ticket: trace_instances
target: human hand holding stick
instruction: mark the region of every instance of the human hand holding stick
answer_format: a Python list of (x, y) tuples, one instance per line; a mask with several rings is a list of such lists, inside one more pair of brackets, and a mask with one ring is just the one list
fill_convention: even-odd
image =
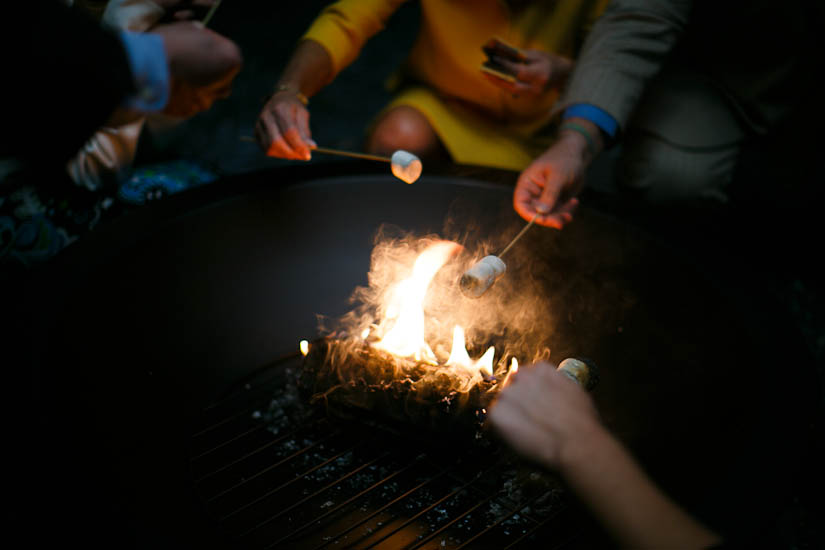
[(575, 493), (590, 509), (622, 547), (645, 549), (676, 548), (694, 549), (709, 548), (720, 542), (720, 537), (692, 517), (658, 488), (623, 445), (601, 423), (593, 400), (583, 388), (573, 382), (548, 363), (541, 362), (534, 365), (522, 367), (508, 381), (489, 410), (488, 421), (492, 429), (519, 454), (533, 462), (559, 473)]

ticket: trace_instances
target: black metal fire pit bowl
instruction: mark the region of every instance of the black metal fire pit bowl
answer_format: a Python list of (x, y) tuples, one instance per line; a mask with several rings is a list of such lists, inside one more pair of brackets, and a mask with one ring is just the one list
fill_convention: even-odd
[[(588, 515), (550, 474), (532, 474), (497, 445), (436, 445), (423, 433), (394, 426), (376, 427), (317, 416), (288, 418), (297, 403), (289, 400), (290, 377), (300, 365), (297, 341), (317, 337), (316, 314), (342, 315), (354, 286), (365, 284), (374, 233), (384, 222), (421, 235), (467, 226), (469, 238), (509, 238), (523, 225), (510, 208), (514, 173), (505, 183), (445, 175), (425, 175), (413, 186), (359, 163), (298, 166), (235, 177), (164, 200), (130, 214), (73, 245), (50, 267), (32, 276), (26, 328), (22, 343), (36, 393), (18, 412), (29, 427), (25, 441), (12, 447), (28, 468), (21, 472), (23, 525), (30, 540), (107, 548), (426, 548), (587, 547), (604, 538)], [(809, 382), (804, 348), (766, 299), (746, 284), (732, 285), (722, 264), (706, 264), (585, 202), (575, 222), (563, 231), (535, 228), (519, 242), (554, 306), (547, 312), (553, 360), (584, 354), (599, 364), (601, 380), (593, 395), (606, 424), (624, 441), (663, 488), (692, 512), (726, 534), (747, 535), (772, 522), (790, 495), (806, 445), (803, 433), (815, 385)], [(550, 483), (537, 493), (532, 483), (539, 479)], [(523, 266), (515, 253), (509, 267)]]

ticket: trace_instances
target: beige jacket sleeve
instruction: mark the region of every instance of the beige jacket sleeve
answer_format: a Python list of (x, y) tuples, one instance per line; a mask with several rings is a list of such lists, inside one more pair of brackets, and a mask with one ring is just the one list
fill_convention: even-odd
[(693, 5), (692, 0), (673, 0), (665, 3), (647, 0), (613, 0), (593, 27), (576, 62), (575, 68), (564, 94), (554, 109), (557, 114), (573, 104), (584, 103), (595, 105), (610, 114), (618, 123), (620, 129), (625, 127), (647, 84), (660, 70), (686, 28)]

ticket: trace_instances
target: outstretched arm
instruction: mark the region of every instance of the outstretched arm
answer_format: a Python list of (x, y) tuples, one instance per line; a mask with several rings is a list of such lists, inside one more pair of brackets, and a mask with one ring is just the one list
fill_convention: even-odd
[(546, 362), (539, 364), (519, 370), (513, 382), (501, 392), (489, 415), (490, 424), (502, 438), (523, 456), (558, 472), (622, 547), (641, 549), (707, 549), (720, 542), (720, 537), (693, 518), (662, 492), (646, 474), (623, 445), (606, 430), (599, 420), (590, 395)]

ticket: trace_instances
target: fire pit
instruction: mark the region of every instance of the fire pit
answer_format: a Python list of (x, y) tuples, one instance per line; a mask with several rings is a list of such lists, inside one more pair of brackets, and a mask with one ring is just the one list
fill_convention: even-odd
[[(481, 254), (505, 243), (524, 225), (510, 209), (511, 187), (472, 179), (426, 176), (410, 187), (389, 176), (364, 173), (368, 166), (312, 166), (238, 177), (173, 197), (131, 215), (70, 248), (59, 264), (34, 280), (42, 308), (30, 334), (43, 335), (31, 358), (38, 373), (38, 423), (33, 439), (40, 490), (51, 506), (37, 516), (48, 525), (36, 531), (111, 548), (111, 540), (140, 540), (179, 547), (263, 548), (418, 545), (422, 547), (529, 547), (539, 541), (550, 547), (589, 542), (593, 524), (549, 474), (536, 474), (493, 444), (445, 442), (425, 431), (306, 415), (290, 397), (301, 358), (296, 343), (318, 335), (317, 313), (336, 320), (353, 309), (348, 299), (355, 287), (366, 286), (376, 231), (387, 222), (418, 236), (441, 235)], [(475, 361), (496, 344), (492, 376), (506, 372), (513, 356), (528, 362), (545, 347), (554, 361), (584, 354), (599, 364), (601, 380), (593, 395), (606, 424), (633, 450), (651, 475), (688, 509), (724, 531), (744, 530), (777, 514), (799, 454), (808, 383), (798, 365), (801, 348), (765, 302), (715, 276), (725, 266), (707, 266), (682, 256), (621, 220), (585, 207), (569, 229), (530, 231), (508, 255), (508, 272), (482, 299), (525, 314), (516, 324), (544, 337), (523, 347), (518, 334), (491, 326), (466, 331), (468, 357)], [(522, 285), (536, 286), (546, 301), (515, 307)], [(445, 326), (441, 337), (451, 342), (455, 327)]]

